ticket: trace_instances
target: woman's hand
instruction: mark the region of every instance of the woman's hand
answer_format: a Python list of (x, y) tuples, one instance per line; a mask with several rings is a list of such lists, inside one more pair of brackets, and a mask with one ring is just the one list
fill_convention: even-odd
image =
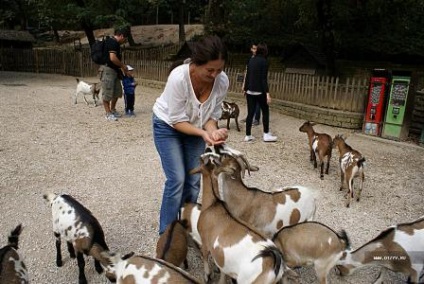
[(213, 140), (215, 141), (214, 145), (218, 145), (224, 143), (228, 137), (228, 130), (225, 128), (219, 128), (221, 129), (217, 129), (213, 131), (212, 131), (211, 135)]
[(225, 128), (221, 128), (223, 129), (216, 129), (210, 132), (206, 131), (205, 132), (203, 136), (204, 141), (205, 141), (208, 146), (219, 145), (225, 143), (227, 138), (228, 138), (228, 130)]
[(269, 105), (271, 102), (271, 98), (269, 93), (266, 94), (267, 98), (267, 104)]

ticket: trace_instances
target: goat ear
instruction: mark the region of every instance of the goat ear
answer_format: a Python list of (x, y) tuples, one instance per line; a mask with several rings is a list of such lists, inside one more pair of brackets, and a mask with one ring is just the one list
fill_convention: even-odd
[(250, 171), (259, 171), (259, 167), (257, 166), (250, 166)]
[(134, 252), (130, 252), (130, 253), (124, 255), (124, 256), (120, 259), (125, 260), (131, 257), (135, 254)]

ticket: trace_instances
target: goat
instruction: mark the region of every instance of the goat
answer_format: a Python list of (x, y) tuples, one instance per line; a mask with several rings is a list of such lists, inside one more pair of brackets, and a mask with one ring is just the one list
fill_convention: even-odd
[(95, 106), (97, 106), (97, 102), (99, 99), (99, 94), (101, 90), (101, 83), (99, 82), (95, 83), (91, 83), (85, 82), (77, 78), (76, 79), (77, 83), (77, 87), (74, 96), (74, 104), (77, 104), (77, 99), (79, 95), (82, 95), (87, 105), (89, 105), (88, 100), (87, 102), (86, 96), (88, 95), (92, 96), (94, 103)]
[(306, 222), (284, 227), (277, 232), (272, 239), (283, 254), (286, 265), (291, 268), (313, 264), (320, 284), (327, 283), (327, 276), (332, 267), (333, 268), (344, 252), (350, 249), (350, 242), (344, 230), (338, 233), (322, 223), (314, 222)]
[(282, 254), (271, 240), (267, 239), (259, 233), (240, 220), (232, 216), (224, 202), (218, 199), (218, 184), (217, 177), (213, 174), (214, 168), (213, 163), (219, 162), (219, 156), (214, 153), (205, 153), (201, 155), (201, 163), (199, 167), (190, 171), (190, 173), (202, 173), (202, 210), (199, 218), (198, 227), (202, 242), (201, 252), (203, 257), (205, 273), (205, 281), (210, 280), (211, 271), (207, 261), (209, 253), (213, 257), (214, 262), (221, 272), (220, 283), (225, 283), (225, 274), (234, 279), (239, 283), (277, 283), (282, 277), (285, 271), (286, 267), (284, 263)]
[(53, 232), (56, 239), (56, 246), (57, 252), (56, 259), (56, 263), (59, 268), (63, 265), (61, 251), (61, 237), (65, 239), (67, 243), (67, 247), (71, 258), (77, 258), (79, 270), (79, 283), (83, 284), (87, 283), (86, 277), (84, 272), (85, 262), (83, 254), (90, 255), (94, 258), (96, 271), (100, 274), (105, 270), (106, 277), (111, 281), (115, 282), (115, 275), (114, 268), (107, 266), (106, 260), (101, 256), (101, 252), (109, 249), (106, 243), (103, 230), (97, 219), (93, 216), (91, 212), (75, 199), (69, 195), (63, 194), (57, 195), (52, 193), (42, 195), (48, 201), (51, 206), (52, 210)]
[(28, 273), (25, 265), (17, 251), (18, 247), (19, 237), (22, 231), (22, 226), (20, 223), (11, 233), (8, 238), (8, 244), (0, 249), (0, 283), (9, 284), (24, 284), (29, 283)]
[[(358, 268), (370, 265), (379, 265), (384, 269), (386, 268), (393, 271), (402, 273), (408, 277), (408, 283), (423, 283), (423, 279), (420, 278), (420, 274), (424, 268), (424, 215), (420, 218), (408, 223), (401, 223), (383, 230), (379, 235), (356, 250), (344, 253), (343, 257), (339, 260), (336, 266), (342, 276), (350, 275)], [(384, 273), (381, 273), (375, 283), (381, 283)]]
[(324, 180), (324, 172), (323, 174), (324, 166), (324, 160), (327, 156), (327, 160), (325, 174), (329, 174), (329, 169), (332, 152), (332, 141), (331, 136), (325, 133), (316, 133), (312, 127), (317, 124), (306, 121), (299, 129), (300, 132), (305, 132), (308, 136), (310, 151), (310, 161), (313, 162), (314, 168), (317, 168), (317, 155), (320, 162), (320, 178)]
[(201, 211), (201, 204), (197, 203), (193, 203), (187, 202), (181, 207), (180, 212), (180, 220), (186, 223), (188, 233), (194, 242), (197, 246), (199, 249), (201, 246), (201, 240), (200, 235), (197, 228), (198, 221)]
[(316, 212), (316, 201), (313, 192), (308, 188), (301, 186), (293, 186), (285, 187), (272, 191), (264, 191), (258, 188), (251, 187), (247, 187), (244, 183), (242, 178), (246, 169), (255, 171), (259, 168), (250, 165), (242, 153), (225, 145), (213, 147), (213, 149), (207, 147), (206, 151), (218, 151), (221, 155), (221, 165), (215, 171), (220, 174), (220, 192), (222, 200), (229, 205), (228, 207), (232, 215), (251, 225), (268, 237), (272, 237), (281, 227), (292, 225), (301, 222), (313, 220)]
[(355, 177), (360, 177), (360, 186), (357, 195), (356, 200), (359, 201), (363, 187), (364, 177), (365, 179), (364, 170), (364, 166), (365, 158), (356, 150), (352, 149), (345, 141), (346, 138), (342, 135), (336, 135), (333, 141), (334, 143), (334, 147), (338, 147), (340, 155), (339, 162), (341, 174), (341, 181), (340, 190), (342, 190), (345, 183), (347, 184), (348, 190), (346, 205), (349, 208), (351, 200), (354, 196), (354, 188), (353, 181)]
[(176, 220), (168, 225), (166, 229), (159, 239), (157, 243), (156, 250), (156, 258), (164, 260), (176, 266), (180, 267), (183, 262), (186, 270), (188, 267), (187, 258), (188, 246), (188, 242), (187, 221), (182, 221)]
[(103, 257), (107, 259), (110, 265), (113, 265), (116, 269), (116, 278), (117, 284), (132, 283), (132, 284), (151, 283), (188, 283), (199, 284), (200, 282), (192, 276), (183, 270), (167, 262), (162, 260), (140, 255), (134, 255), (132, 253), (122, 257), (118, 254), (106, 251), (101, 253)]
[(236, 123), (237, 131), (241, 132), (240, 131), (240, 130), (238, 122), (238, 118), (240, 111), (238, 106), (236, 103), (232, 103), (225, 101), (223, 101), (221, 107), (222, 111), (221, 120), (226, 119), (227, 121), (227, 129), (230, 130), (230, 119), (233, 117)]

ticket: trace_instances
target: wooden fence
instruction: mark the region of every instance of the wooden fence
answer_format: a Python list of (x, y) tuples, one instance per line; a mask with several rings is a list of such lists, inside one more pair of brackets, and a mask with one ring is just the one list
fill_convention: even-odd
[[(331, 109), (359, 113), (364, 113), (367, 98), (368, 82), (363, 79), (348, 78), (342, 82), (338, 77), (319, 76), (300, 74), (290, 74), (282, 72), (270, 72), (268, 76), (271, 96), (275, 99)], [(85, 48), (79, 51), (63, 48), (65, 49), (36, 49), (32, 50), (14, 49), (0, 49), (1, 70), (10, 71), (45, 73), (51, 73), (82, 77), (96, 77), (98, 66), (91, 62), (89, 49)], [(179, 47), (169, 48), (152, 50), (123, 50), (123, 61), (135, 67), (135, 76), (139, 78), (161, 81), (165, 82), (171, 62), (163, 59), (176, 52)], [(242, 78), (244, 70), (227, 67), (225, 71), (230, 79), (230, 92), (241, 93)]]

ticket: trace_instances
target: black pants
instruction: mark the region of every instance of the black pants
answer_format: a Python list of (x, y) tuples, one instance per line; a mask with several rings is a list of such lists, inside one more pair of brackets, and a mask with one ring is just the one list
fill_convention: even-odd
[(133, 94), (124, 93), (125, 107), (125, 112), (132, 111), (134, 111), (135, 96), (134, 92)]
[(247, 113), (246, 126), (246, 136), (250, 136), (251, 134), (251, 130), (252, 126), (253, 118), (254, 117), (257, 104), (259, 105), (262, 112), (263, 120), (262, 118), (263, 125), (263, 129), (264, 133), (268, 133), (269, 131), (269, 106), (267, 102), (267, 98), (266, 93), (262, 93), (261, 95), (252, 95), (246, 94), (247, 105), (248, 115)]

